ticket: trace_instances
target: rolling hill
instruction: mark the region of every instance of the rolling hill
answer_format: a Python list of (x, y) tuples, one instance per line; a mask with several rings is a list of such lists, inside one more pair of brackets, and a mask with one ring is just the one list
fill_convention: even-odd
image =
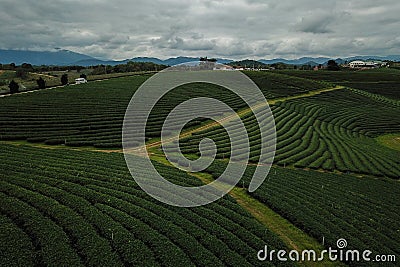
[[(91, 56), (67, 50), (57, 48), (53, 51), (37, 51), (15, 50), (0, 50), (0, 64), (7, 64), (13, 63), (20, 65), (23, 63), (29, 63), (33, 65), (61, 65), (59, 66), (72, 65), (90, 66), (99, 65), (112, 65), (125, 64), (130, 61), (137, 62), (151, 62), (153, 63), (171, 66), (188, 62), (197, 61), (201, 58), (197, 57), (188, 57), (182, 56), (169, 58), (165, 60), (153, 57), (135, 57), (123, 60), (110, 60), (106, 59), (102, 60)], [(296, 59), (286, 59), (282, 58), (268, 59), (260, 59), (257, 61), (266, 64), (282, 63), (292, 65), (303, 65), (308, 64), (312, 65), (325, 64), (331, 58), (325, 57), (303, 57)], [(370, 55), (372, 56), (355, 56), (336, 59), (336, 61), (341, 62), (356, 60), (381, 60), (400, 61), (400, 55), (380, 56)], [(217, 63), (226, 64), (233, 62), (235, 60), (227, 59), (217, 58)]]

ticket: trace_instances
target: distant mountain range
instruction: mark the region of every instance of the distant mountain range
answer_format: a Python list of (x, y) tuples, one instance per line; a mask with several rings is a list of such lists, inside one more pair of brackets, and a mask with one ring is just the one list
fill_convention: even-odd
[[(20, 65), (26, 63), (39, 66), (42, 65), (57, 65), (61, 66), (70, 65), (91, 66), (104, 64), (105, 65), (112, 65), (125, 64), (130, 61), (137, 62), (151, 62), (157, 64), (169, 65), (170, 66), (183, 63), (195, 61), (199, 61), (200, 57), (182, 57), (170, 58), (165, 60), (149, 57), (136, 57), (131, 59), (127, 59), (119, 61), (111, 60), (102, 60), (86, 55), (66, 50), (58, 49), (54, 51), (35, 51), (13, 50), (0, 50), (0, 64), (6, 64), (15, 63), (16, 65)], [(226, 64), (234, 60), (222, 59), (218, 59), (218, 63)]]
[(35, 51), (13, 50), (0, 50), (0, 63), (5, 64), (15, 63), (16, 65), (20, 65), (23, 63), (28, 63), (34, 65), (68, 65), (75, 62), (85, 60), (94, 60), (94, 58), (83, 54), (77, 53), (67, 50), (57, 49), (53, 51)]
[[(15, 64), (20, 65), (23, 63), (29, 63), (33, 65), (58, 65), (62, 66), (69, 65), (75, 65), (88, 66), (105, 64), (103, 65), (112, 65), (125, 64), (130, 61), (137, 62), (151, 62), (157, 64), (170, 65), (168, 66), (194, 61), (198, 61), (200, 57), (177, 57), (164, 60), (151, 57), (135, 57), (135, 58), (118, 61), (112, 60), (102, 60), (83, 54), (61, 49), (56, 49), (53, 51), (35, 51), (13, 50), (0, 50), (0, 63), (5, 64), (15, 63)], [(303, 57), (298, 59), (290, 59), (290, 60), (281, 58), (271, 59), (261, 59), (257, 62), (268, 64), (281, 63), (295, 65), (304, 65), (308, 64), (314, 66), (320, 64), (325, 64), (331, 58), (323, 57)], [(342, 63), (346, 61), (358, 60), (383, 60), (400, 61), (400, 55), (392, 55), (390, 56), (356, 56), (340, 59), (335, 59), (338, 63)], [(217, 59), (217, 63), (226, 64), (233, 62), (235, 60), (225, 59)]]

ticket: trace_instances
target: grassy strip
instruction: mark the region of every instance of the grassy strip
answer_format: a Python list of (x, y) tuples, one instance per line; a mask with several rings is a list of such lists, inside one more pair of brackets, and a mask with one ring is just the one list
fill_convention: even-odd
[[(289, 248), (297, 251), (301, 253), (302, 250), (309, 250), (311, 249), (317, 252), (317, 255), (325, 248), (316, 240), (308, 235), (284, 218), (264, 204), (250, 196), (245, 188), (236, 187), (228, 193), (237, 201), (237, 203), (267, 228), (276, 234), (285, 244)], [(320, 262), (299, 262), (299, 266), (345, 266), (344, 264), (327, 260)], [(211, 174), (202, 173), (190, 174), (198, 178), (206, 184), (212, 182), (213, 178)]]
[(377, 142), (382, 145), (395, 150), (400, 151), (400, 134), (386, 134), (388, 135), (383, 135), (376, 138)]
[[(316, 240), (308, 235), (284, 218), (264, 204), (250, 196), (245, 188), (235, 187), (229, 193), (237, 202), (237, 203), (268, 229), (276, 234), (285, 244), (289, 248), (300, 252), (307, 249), (312, 249), (319, 253), (325, 248)], [(327, 260), (322, 262), (300, 262), (299, 266), (344, 266), (343, 264)], [(205, 173), (188, 173), (191, 175), (199, 179), (206, 184), (210, 183), (214, 180), (211, 174)], [(154, 153), (151, 157), (153, 160), (166, 165), (171, 166), (171, 163), (162, 155), (158, 153)], [(151, 151), (156, 152), (154, 148)]]

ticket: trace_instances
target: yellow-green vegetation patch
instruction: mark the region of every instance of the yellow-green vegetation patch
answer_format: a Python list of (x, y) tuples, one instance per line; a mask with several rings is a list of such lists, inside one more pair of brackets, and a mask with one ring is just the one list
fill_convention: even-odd
[(376, 138), (379, 144), (395, 150), (400, 151), (400, 133), (395, 133), (397, 134), (389, 134), (380, 136)]

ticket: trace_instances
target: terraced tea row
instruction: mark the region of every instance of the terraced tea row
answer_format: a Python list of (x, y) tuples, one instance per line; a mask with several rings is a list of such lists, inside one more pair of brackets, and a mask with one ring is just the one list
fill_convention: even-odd
[(360, 132), (360, 133), (370, 137), (375, 137), (382, 134), (391, 133), (400, 131), (400, 114), (398, 111), (398, 102), (394, 101), (384, 101), (384, 98), (374, 98), (373, 95), (367, 94), (360, 94), (360, 91), (350, 89), (348, 90), (344, 90), (325, 93), (318, 96), (311, 97), (306, 100), (302, 99), (293, 100), (293, 102), (301, 103), (305, 105), (317, 105), (324, 107), (324, 111), (319, 116), (323, 120), (336, 125), (340, 125), (350, 130)]
[[(348, 172), (400, 178), (400, 156), (398, 152), (386, 149), (378, 144), (372, 137), (381, 134), (400, 131), (400, 116), (395, 106), (383, 101), (377, 101), (352, 90), (342, 90), (320, 94), (304, 99), (300, 98), (275, 104), (272, 108), (274, 114), (277, 132), (277, 139), (275, 163), (282, 166), (292, 165), (303, 168), (322, 169), (331, 171), (338, 170), (342, 172)], [(218, 149), (217, 157), (222, 158), (229, 157), (231, 145), (225, 130), (221, 127), (215, 127), (214, 129), (198, 132), (179, 141), (182, 152), (188, 154), (198, 154), (198, 143), (205, 137), (211, 138), (216, 142)], [(259, 159), (260, 143), (260, 130), (254, 116), (248, 116), (243, 119), (248, 131), (251, 149), (251, 161), (257, 163)], [(374, 109), (369, 108), (373, 105)]]
[[(323, 173), (312, 171), (286, 169), (273, 166), (266, 181), (251, 195), (271, 208), (320, 242), (325, 241), (325, 247), (336, 248), (336, 241), (340, 238), (346, 239), (348, 244), (346, 249), (369, 250), (373, 252), (371, 258), (378, 254), (395, 255), (398, 260), (400, 256), (400, 250), (398, 245), (400, 241), (399, 228), (400, 230), (399, 199), (400, 189), (397, 181), (382, 179), (366, 178), (360, 179), (354, 176)], [(208, 168), (208, 172), (212, 173), (214, 177), (218, 177), (225, 168), (226, 163), (215, 162)], [(244, 176), (244, 186), (248, 187), (255, 167), (249, 166)], [(359, 266), (371, 266), (366, 262), (354, 262), (350, 265)], [(396, 266), (395, 263), (385, 263), (385, 266)]]
[(369, 93), (377, 94), (396, 100), (400, 100), (400, 75), (400, 71), (396, 69), (372, 69), (374, 70), (351, 71), (347, 70), (341, 71), (319, 71), (315, 72), (311, 71), (278, 71), (280, 73), (289, 75), (293, 77), (310, 79), (318, 81), (324, 81), (362, 90)]
[[(48, 144), (64, 144), (70, 146), (121, 147), (121, 130), (125, 112), (131, 98), (136, 90), (149, 76), (145, 75), (137, 75), (137, 76), (121, 78), (99, 82), (35, 92), (27, 95), (17, 95), (0, 100), (0, 140), (27, 140), (31, 142), (44, 142)], [(179, 104), (194, 97), (207, 97), (217, 99), (231, 106), (235, 111), (245, 107), (245, 103), (234, 94), (227, 90), (214, 85), (201, 83), (194, 83), (179, 87), (169, 93), (159, 101), (148, 120), (147, 133), (147, 138), (159, 137), (161, 127), (168, 113)], [(259, 85), (266, 97), (276, 97), (288, 94), (293, 95), (299, 94), (316, 89), (324, 88), (324, 84), (290, 76), (270, 73), (248, 73)], [(187, 127), (198, 126), (205, 120), (201, 118), (190, 123)], [(199, 110), (204, 110), (203, 106), (193, 108), (193, 115)]]
[(284, 97), (307, 93), (307, 92), (324, 89), (325, 88), (333, 87), (334, 86), (330, 83), (322, 81), (315, 81), (299, 77), (295, 77), (283, 74), (248, 71), (243, 72), (255, 82), (260, 89), (264, 92), (265, 97), (271, 99), (271, 98)]
[[(0, 145), (0, 164), (2, 171), (0, 175), (0, 219), (12, 229), (11, 236), (1, 236), (1, 243), (13, 238), (13, 247), (6, 250), (5, 258), (12, 263), (16, 257), (22, 265), (93, 266), (191, 266), (195, 265), (232, 266), (251, 266), (260, 265), (256, 252), (266, 244), (275, 248), (284, 248), (282, 242), (260, 224), (230, 198), (226, 197), (215, 203), (202, 207), (189, 209), (175, 208), (155, 201), (144, 193), (131, 178), (121, 154), (40, 149), (29, 147)], [(188, 186), (199, 185), (200, 181), (178, 170), (155, 163), (156, 167), (172, 182)], [(146, 178), (146, 169), (138, 168), (136, 174)]]

